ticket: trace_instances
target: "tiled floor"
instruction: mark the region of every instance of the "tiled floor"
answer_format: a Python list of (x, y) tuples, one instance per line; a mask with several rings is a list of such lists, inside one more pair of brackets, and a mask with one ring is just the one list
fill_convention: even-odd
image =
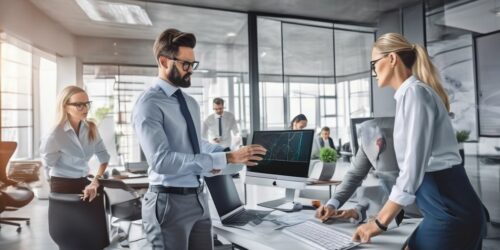
[[(17, 233), (15, 227), (3, 225), (0, 231), (0, 249), (11, 250), (47, 250), (58, 249), (51, 239), (48, 232), (47, 215), (48, 202), (45, 200), (35, 200), (30, 205), (18, 211), (2, 214), (2, 216), (29, 216), (32, 220), (30, 226), (23, 226), (22, 233)], [(468, 175), (474, 187), (488, 209), (490, 213), (492, 221), (496, 222), (496, 226), (490, 226), (488, 236), (483, 243), (483, 249), (493, 250), (500, 249), (500, 164), (489, 164), (476, 157), (466, 157), (466, 167)], [(108, 249), (121, 249), (115, 244)], [(143, 247), (136, 247), (132, 244), (132, 249), (139, 249)], [(135, 244), (142, 245), (141, 240)], [(139, 236), (134, 238), (140, 238), (140, 234)]]

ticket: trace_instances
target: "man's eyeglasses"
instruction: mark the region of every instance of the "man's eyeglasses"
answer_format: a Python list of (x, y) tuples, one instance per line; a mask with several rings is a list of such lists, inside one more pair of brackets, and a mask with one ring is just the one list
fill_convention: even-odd
[(181, 60), (175, 57), (174, 58), (166, 57), (177, 62), (181, 63), (182, 67), (182, 68), (184, 71), (188, 71), (191, 66), (193, 70), (196, 70), (198, 67), (199, 66), (199, 62), (197, 61), (190, 62), (188, 61)]
[(92, 102), (90, 101), (86, 102), (81, 102), (71, 103), (67, 103), (67, 105), (73, 106), (77, 108), (78, 111), (82, 111), (85, 107), (88, 111), (90, 109), (91, 105)]
[(388, 54), (385, 54), (385, 55), (378, 59), (370, 61), (371, 69), (372, 78), (373, 77), (377, 77), (377, 74), (375, 70), (375, 64), (382, 59), (388, 56)]

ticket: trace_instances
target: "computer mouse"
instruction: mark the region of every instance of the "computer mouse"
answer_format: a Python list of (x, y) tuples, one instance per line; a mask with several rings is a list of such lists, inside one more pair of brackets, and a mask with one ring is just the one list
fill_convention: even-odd
[(111, 175), (114, 176), (119, 176), (120, 174), (120, 172), (116, 169), (113, 168), (111, 172)]
[(303, 207), (301, 203), (297, 202), (294, 202), (293, 205), (293, 209), (294, 211), (298, 211), (302, 210)]

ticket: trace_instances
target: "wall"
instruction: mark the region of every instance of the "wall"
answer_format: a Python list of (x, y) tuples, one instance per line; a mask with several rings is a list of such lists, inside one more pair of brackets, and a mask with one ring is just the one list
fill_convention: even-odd
[(96, 63), (119, 64), (144, 65), (156, 65), (152, 50), (154, 42), (153, 40), (125, 39), (109, 38), (90, 37), (76, 36), (76, 55), (81, 59), (83, 63)]
[[(402, 33), (411, 43), (418, 43), (425, 46), (425, 27), (423, 2), (415, 5), (391, 11), (383, 14), (379, 20), (377, 32), (377, 37), (390, 32)], [(393, 97), (395, 92), (391, 87), (386, 87), (382, 89), (378, 87), (376, 78), (374, 79), (372, 84), (373, 98), (373, 109), (374, 117), (379, 117), (394, 116), (396, 103)]]
[(33, 5), (33, 4), (26, 0), (0, 0), (0, 29), (12, 36), (18, 39), (42, 50), (46, 52), (63, 56), (74, 55), (75, 45), (74, 36), (59, 24), (51, 19)]
[(81, 61), (76, 57), (72, 56), (66, 57), (57, 57), (56, 61), (57, 63), (57, 90), (58, 94), (65, 86), (72, 85), (76, 85), (82, 87), (83, 85), (83, 65)]

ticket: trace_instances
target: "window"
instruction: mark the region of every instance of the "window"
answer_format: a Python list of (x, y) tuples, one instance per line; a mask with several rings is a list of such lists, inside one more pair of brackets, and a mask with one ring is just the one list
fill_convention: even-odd
[(32, 102), (33, 98), (32, 93), (32, 53), (7, 42), (1, 42), (0, 57), (0, 77), (0, 111), (1, 115), (0, 132), (2, 141), (15, 141), (19, 144), (13, 158), (33, 158), (33, 107)]

